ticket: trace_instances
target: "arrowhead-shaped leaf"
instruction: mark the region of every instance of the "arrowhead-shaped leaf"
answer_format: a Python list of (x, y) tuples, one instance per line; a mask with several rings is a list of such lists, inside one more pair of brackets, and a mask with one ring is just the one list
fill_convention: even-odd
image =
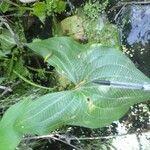
[[(93, 83), (94, 80), (107, 80), (124, 82), (135, 83), (150, 83), (150, 79), (138, 70), (134, 65), (120, 50), (112, 48), (104, 47), (96, 44), (91, 46), (87, 45), (82, 45), (67, 37), (58, 37), (28, 44), (27, 46), (43, 57), (49, 64), (54, 66), (59, 73), (70, 81), (74, 84), (74, 88), (72, 90), (53, 93), (48, 94), (38, 98), (37, 100), (26, 103), (23, 101), (20, 107), (21, 111), (20, 115), (16, 114), (16, 118), (13, 121), (13, 130), (18, 134), (36, 134), (40, 135), (45, 134), (63, 125), (75, 125), (87, 127), (92, 128), (97, 128), (105, 126), (109, 124), (113, 121), (118, 119), (124, 115), (128, 110), (130, 106), (136, 103), (142, 102), (150, 99), (150, 92), (142, 90), (118, 88), (116, 88), (109, 86), (104, 86)], [(2, 120), (0, 125), (3, 126), (4, 122), (6, 122), (9, 117), (12, 117), (8, 110), (6, 118), (5, 114)], [(1, 135), (1, 130), (0, 133), (0, 138), (2, 138)], [(23, 103), (25, 103), (25, 108)], [(16, 103), (16, 108), (18, 105)]]
[[(58, 38), (54, 38), (35, 43), (28, 44), (28, 46), (37, 53), (45, 58), (48, 63), (56, 67), (56, 69), (59, 73), (67, 78), (75, 84), (75, 88), (71, 91), (70, 103), (72, 99), (75, 104), (71, 105), (68, 109), (68, 113), (73, 109), (76, 113), (75, 112), (76, 117), (71, 121), (66, 124), (71, 124), (89, 127), (95, 128), (104, 126), (121, 117), (128, 109), (133, 104), (147, 100), (150, 98), (150, 93), (147, 91), (115, 88), (106, 86), (96, 85), (91, 81), (93, 81), (98, 79), (103, 80), (107, 80), (134, 83), (142, 83), (146, 82), (150, 83), (150, 79), (148, 78), (136, 68), (134, 64), (118, 49), (103, 47), (97, 44), (90, 46), (86, 45), (81, 45), (69, 38), (65, 37)], [(57, 103), (63, 102), (65, 108), (66, 104), (64, 102), (66, 98), (65, 97)]]

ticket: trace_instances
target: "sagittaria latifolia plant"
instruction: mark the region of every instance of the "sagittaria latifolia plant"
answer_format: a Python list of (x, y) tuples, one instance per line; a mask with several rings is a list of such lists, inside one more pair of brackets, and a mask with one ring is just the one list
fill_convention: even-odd
[(29, 97), (10, 107), (6, 112), (0, 122), (0, 150), (14, 150), (25, 134), (38, 135), (47, 134), (64, 125), (74, 125), (92, 128), (99, 128), (108, 125), (121, 117), (126, 113), (131, 105), (141, 102), (146, 101), (150, 99), (150, 92), (141, 90), (120, 88), (116, 88), (108, 86), (104, 86), (93, 83), (94, 80), (107, 80), (124, 82), (137, 83), (146, 82), (150, 83), (150, 79), (138, 70), (134, 65), (120, 50), (113, 48), (103, 47), (97, 44), (89, 45), (82, 45), (76, 42), (72, 39), (68, 37), (56, 37), (37, 42), (26, 44), (28, 47), (43, 57), (51, 65), (55, 67), (58, 73), (73, 83), (75, 87), (70, 90), (52, 93), (47, 94), (38, 98), (34, 101)]

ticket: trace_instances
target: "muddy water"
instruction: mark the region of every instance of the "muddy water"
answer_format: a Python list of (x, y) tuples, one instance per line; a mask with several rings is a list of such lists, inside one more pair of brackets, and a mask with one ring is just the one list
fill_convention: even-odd
[(143, 72), (150, 77), (150, 5), (128, 5), (124, 7), (123, 6), (122, 10), (117, 19), (117, 24), (120, 29), (121, 33), (121, 37), (123, 46), (125, 50), (129, 57), (136, 63), (138, 68)]

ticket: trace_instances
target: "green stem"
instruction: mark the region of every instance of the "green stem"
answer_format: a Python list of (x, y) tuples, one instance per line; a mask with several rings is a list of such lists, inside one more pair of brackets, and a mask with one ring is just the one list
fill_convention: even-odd
[(55, 89), (56, 88), (50, 88), (39, 85), (32, 82), (24, 77), (14, 70), (13, 69), (13, 73), (14, 73), (21, 79), (25, 82), (33, 86), (44, 89), (49, 90), (51, 91)]
[[(40, 73), (40, 71), (41, 69), (34, 68), (29, 66), (26, 66), (27, 68), (33, 71)], [(53, 72), (42, 70), (42, 73), (51, 74), (53, 74)]]
[(18, 4), (13, 2), (9, 0), (4, 1), (7, 2), (7, 3), (17, 7), (19, 7), (19, 5)]
[(14, 53), (12, 53), (12, 57), (10, 61), (8, 72), (9, 79), (11, 77), (12, 69), (13, 71), (14, 61), (14, 57), (15, 59)]

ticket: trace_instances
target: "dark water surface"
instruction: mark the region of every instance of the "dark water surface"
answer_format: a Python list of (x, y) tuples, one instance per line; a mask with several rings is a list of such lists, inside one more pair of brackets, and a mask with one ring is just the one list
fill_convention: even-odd
[(150, 77), (150, 5), (128, 5), (123, 8), (121, 13), (117, 20), (118, 27), (120, 28), (121, 32), (122, 44), (127, 48), (126, 52), (137, 65), (138, 68), (143, 72)]

